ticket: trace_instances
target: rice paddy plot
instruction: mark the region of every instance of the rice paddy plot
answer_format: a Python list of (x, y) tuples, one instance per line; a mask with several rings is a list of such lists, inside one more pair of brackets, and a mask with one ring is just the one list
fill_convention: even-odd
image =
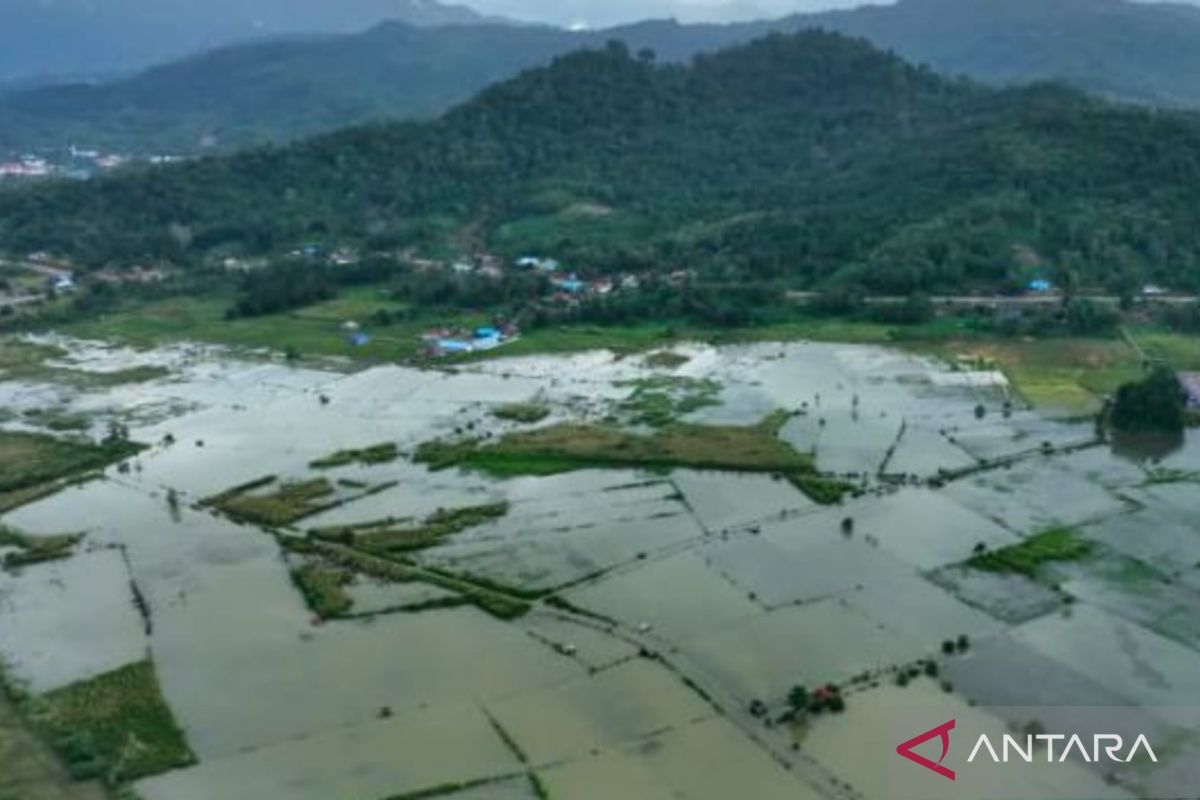
[(533, 479), (544, 484), (533, 489), (527, 482), (520, 486), (501, 484), (495, 488), (510, 498), (509, 513), (502, 519), (474, 531), (465, 532), (457, 541), (517, 539), (558, 534), (569, 535), (573, 532), (668, 518), (686, 513), (686, 509), (679, 501), (677, 491), (670, 482), (636, 473), (623, 473), (622, 481), (600, 480), (602, 472), (588, 473), (592, 479), (566, 481), (567, 476)]
[(1070, 665), (1059, 662), (1009, 635), (1002, 635), (974, 642), (967, 656), (944, 658), (940, 662), (942, 676), (951, 682), (957, 694), (981, 706), (994, 707), (1044, 707), (1047, 715), (1042, 723), (1049, 723), (1055, 707), (1102, 708), (1132, 707), (1133, 703), (1130, 698), (1082, 674)]
[(786, 424), (780, 433), (782, 439), (801, 452), (810, 452), (815, 455), (817, 468), (822, 472), (840, 475), (875, 475), (899, 437), (903, 421), (898, 417), (877, 412), (873, 414), (850, 409), (812, 409), (807, 414), (795, 417)]
[(1082, 601), (1107, 610), (1200, 652), (1200, 592), (1180, 582), (1170, 580), (1163, 574), (1141, 562), (1121, 556), (1110, 555), (1065, 570), (1070, 577), (1062, 583), (1063, 590)]
[(1154, 709), (1166, 720), (1186, 727), (1200, 728), (1200, 708), (1195, 703), (1200, 694), (1200, 654), (1141, 626), (1086, 603), (1075, 605), (1070, 614), (1051, 615), (1020, 626), (1013, 634), (1016, 640), (1088, 677), (1111, 691), (1128, 697), (1138, 705)]
[(135, 788), (142, 800), (258, 800), (287, 797), (291, 800), (328, 800), (332, 798), (379, 798), (403, 796), (437, 788), (502, 778), (523, 772), (522, 766), (477, 707), (461, 704), (445, 704), (338, 728), (209, 761), (192, 768), (138, 783)]
[(146, 657), (147, 641), (144, 621), (138, 613), (130, 587), (130, 575), (120, 551), (108, 549), (77, 554), (69, 559), (25, 568), (18, 574), (0, 576), (0, 613), (5, 621), (0, 627), (0, 658), (8, 664), (10, 675), (35, 692), (42, 693), (105, 673)]
[(916, 476), (923, 479), (934, 477), (942, 470), (951, 471), (969, 468), (978, 464), (977, 460), (945, 436), (935, 430), (914, 425), (905, 428), (891, 456), (883, 467), (883, 473), (890, 475)]
[(748, 598), (748, 593), (738, 588), (707, 567), (702, 557), (689, 551), (664, 559), (641, 564), (567, 593), (566, 598), (574, 605), (619, 621), (629, 627), (648, 626), (655, 637), (673, 644), (749, 619), (761, 612), (761, 608)]
[(388, 583), (361, 577), (343, 588), (352, 603), (349, 613), (356, 616), (367, 615), (418, 608), (434, 604), (452, 601), (460, 596), (454, 592), (432, 584), (415, 582), (407, 583)]
[(619, 666), (554, 687), (489, 705), (489, 710), (536, 767), (583, 756), (592, 751), (635, 740), (660, 731), (680, 728), (713, 715), (713, 709), (677, 677), (657, 663), (646, 659), (636, 659)]
[(1019, 574), (984, 571), (957, 564), (940, 568), (929, 574), (929, 579), (967, 604), (982, 610), (996, 619), (1011, 624), (1018, 624), (1061, 609), (1065, 596), (1049, 586)]
[(671, 474), (672, 482), (682, 494), (685, 503), (706, 530), (714, 532), (756, 521), (796, 514), (814, 508), (816, 504), (787, 481), (768, 476), (731, 473), (678, 470)]
[(625, 640), (598, 629), (593, 625), (576, 622), (549, 611), (536, 611), (522, 620), (520, 624), (535, 640), (548, 645), (560, 653), (578, 660), (590, 669), (597, 670), (603, 669), (638, 656), (637, 649)]
[(584, 756), (542, 772), (541, 777), (551, 797), (575, 800), (660, 800), (667, 797), (694, 800), (724, 800), (749, 795), (758, 800), (815, 800), (818, 796), (792, 773), (785, 770), (723, 719), (713, 718), (679, 729), (658, 733), (648, 738)]
[(1127, 493), (1128, 497), (1146, 505), (1135, 512), (1111, 516), (1081, 529), (1081, 535), (1097, 542), (1117, 552), (1146, 563), (1163, 574), (1200, 590), (1200, 545), (1200, 535), (1196, 527), (1196, 512), (1157, 503), (1149, 492), (1136, 491)]
[(617, 523), (523, 537), (517, 541), (505, 538), (476, 542), (450, 543), (422, 552), (419, 557), (422, 563), (528, 590), (547, 590), (571, 584), (619, 566), (636, 562), (643, 556), (702, 537), (703, 533), (692, 518), (677, 507), (669, 516)]
[[(528, 636), (519, 628), (501, 623), (472, 608), (433, 610), (415, 614), (393, 614), (313, 626), (305, 619), (278, 618), (279, 609), (266, 604), (259, 610), (234, 611), (219, 597), (188, 593), (187, 620), (161, 615), (164, 632), (154, 640), (165, 692), (202, 762), (374, 719), (387, 707), (399, 715), (413, 709), (475, 698), (485, 701), (531, 691), (584, 674), (584, 668)], [(218, 592), (236, 592), (227, 576)], [(196, 631), (205, 624), (212, 636), (197, 639)]]
[(1026, 534), (1056, 526), (1073, 526), (1129, 510), (1130, 506), (1110, 490), (1076, 471), (1069, 461), (1060, 461), (1057, 457), (1036, 455), (1011, 467), (980, 473), (947, 485), (944, 494), (966, 507), (1015, 531)]
[(760, 614), (694, 637), (681, 645), (680, 650), (687, 663), (707, 680), (719, 684), (726, 692), (747, 702), (753, 699), (780, 702), (795, 685), (819, 686), (830, 682), (839, 683), (863, 672), (909, 662), (927, 654), (928, 643), (912, 641), (886, 629), (844, 601), (835, 599)]
[(1042, 449), (1047, 443), (1056, 448), (1085, 441), (1092, 437), (1094, 430), (1090, 424), (1076, 423), (1051, 420), (1029, 412), (1018, 412), (1006, 419), (1001, 414), (990, 413), (982, 420), (971, 419), (952, 426), (942, 423), (938, 427), (954, 440), (955, 444), (977, 460), (988, 461)]
[(871, 497), (802, 518), (793, 525), (767, 529), (767, 536), (787, 546), (800, 546), (806, 541), (825, 541), (838, 536), (857, 540), (882, 549), (919, 569), (926, 570), (966, 560), (979, 544), (995, 549), (1017, 542), (1014, 534), (991, 520), (957, 503), (943, 491), (923, 489), (904, 489), (883, 497)]
[(925, 647), (928, 655), (933, 655), (944, 641), (966, 636), (973, 641), (998, 634), (1004, 627), (1000, 622), (967, 604), (914, 572), (896, 572), (881, 580), (867, 582), (862, 590), (846, 597), (847, 603), (881, 625), (915, 643)]
[(831, 536), (827, 541), (811, 541), (802, 545), (780, 542), (777, 537), (790, 525), (803, 525), (803, 520), (766, 526), (764, 536), (743, 537), (707, 545), (702, 552), (708, 567), (765, 608), (774, 608), (847, 595), (889, 577), (898, 570), (912, 570), (885, 552), (864, 543)]

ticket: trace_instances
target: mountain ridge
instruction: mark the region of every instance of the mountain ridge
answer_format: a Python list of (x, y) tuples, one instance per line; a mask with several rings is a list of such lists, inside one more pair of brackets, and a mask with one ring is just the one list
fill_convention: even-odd
[(387, 22), (359, 35), (297, 38), (227, 48), (149, 70), (129, 79), (108, 84), (44, 88), (0, 95), (0, 150), (63, 148), (71, 144), (131, 151), (195, 153), (210, 145), (222, 150), (273, 141), (286, 141), (376, 119), (432, 118), (493, 83), (576, 48), (599, 46), (612, 37), (635, 49), (652, 49), (663, 59), (683, 61), (775, 31), (789, 33), (815, 26), (869, 39), (877, 45), (949, 74), (962, 74), (999, 85), (1058, 79), (1113, 99), (1180, 108), (1200, 104), (1200, 10), (1176, 5), (1142, 5), (1115, 0), (904, 0), (893, 6), (876, 6), (736, 25), (683, 25), (661, 19), (604, 31), (571, 32), (547, 27), (456, 25), (429, 30)]

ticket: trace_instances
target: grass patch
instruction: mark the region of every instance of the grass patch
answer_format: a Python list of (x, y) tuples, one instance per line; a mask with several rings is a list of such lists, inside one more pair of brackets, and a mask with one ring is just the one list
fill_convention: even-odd
[(201, 341), (242, 348), (265, 349), (280, 353), (290, 348), (305, 356), (344, 356), (372, 363), (391, 361), (416, 355), (420, 348), (419, 336), (434, 320), (404, 320), (385, 328), (367, 330), (373, 337), (369, 344), (358, 348), (350, 343), (341, 327), (344, 322), (352, 320), (365, 325), (375, 312), (382, 310), (395, 311), (397, 306), (379, 286), (346, 289), (335, 299), (288, 313), (228, 321), (224, 314), (233, 301), (233, 294), (220, 294), (197, 297), (179, 297), (149, 302), (136, 302), (104, 316), (58, 326), (59, 330), (72, 335), (147, 347), (182, 341)]
[[(268, 477), (227, 491), (202, 501), (202, 505), (214, 507), (236, 520), (272, 527), (285, 527), (330, 507), (335, 488), (325, 477), (306, 481), (276, 484), (276, 478)], [(276, 486), (274, 491), (267, 493), (259, 493), (260, 488)]]
[(318, 563), (310, 563), (292, 570), (291, 575), (294, 583), (300, 591), (312, 611), (324, 620), (347, 615), (353, 607), (353, 600), (344, 589), (354, 581), (353, 574), (345, 570), (326, 566)]
[(531, 403), (516, 403), (500, 406), (492, 411), (493, 416), (501, 420), (529, 424), (537, 423), (547, 418), (551, 412), (547, 406)]
[(1021, 574), (1033, 578), (1042, 565), (1051, 562), (1067, 562), (1080, 560), (1091, 555), (1094, 549), (1091, 543), (1081, 539), (1075, 531), (1068, 528), (1056, 527), (1037, 534), (1016, 545), (977, 555), (968, 560), (967, 565), (976, 569), (992, 572)]
[(1104, 397), (1113, 394), (1121, 385), (1144, 377), (1143, 366), (1135, 350), (1122, 340), (1063, 338), (1032, 341), (1023, 340), (952, 343), (940, 349), (940, 354), (949, 358), (966, 355), (994, 362), (1003, 370), (1017, 392), (1034, 406), (1058, 409), (1074, 413), (1092, 413), (1100, 408)]
[(4, 525), (0, 525), (0, 547), (16, 548), (18, 552), (5, 554), (3, 565), (10, 569), (67, 558), (72, 554), (74, 549), (84, 537), (84, 534), (68, 534), (40, 537), (32, 537)]
[(1161, 362), (1179, 370), (1200, 371), (1200, 337), (1177, 333), (1154, 327), (1135, 327), (1128, 331), (1129, 335), (1144, 352), (1149, 359)]
[(118, 440), (95, 443), (86, 440), (64, 439), (37, 434), (0, 431), (0, 513), (56, 492), (84, 473), (102, 468), (137, 454), (144, 446), (128, 441)]
[(444, 539), (485, 522), (503, 517), (510, 510), (507, 502), (452, 509), (440, 509), (419, 523), (407, 525), (405, 520), (392, 518), (356, 525), (319, 528), (310, 532), (314, 537), (344, 544), (376, 553), (398, 553), (411, 552), (432, 546)]
[(858, 487), (846, 481), (813, 473), (799, 472), (788, 473), (788, 480), (798, 489), (812, 500), (821, 505), (835, 505), (841, 503), (848, 496), (853, 495), (859, 491)]
[(153, 663), (148, 660), (43, 695), (32, 702), (33, 720), (46, 731), (76, 779), (101, 778), (113, 784), (134, 780), (192, 764), (195, 760), (178, 725), (162, 696)]
[(46, 428), (51, 431), (63, 433), (68, 432), (78, 433), (88, 430), (91, 426), (91, 419), (85, 414), (74, 414), (57, 409), (30, 409), (23, 414), (27, 422)]
[(312, 461), (309, 466), (315, 469), (330, 469), (352, 464), (375, 465), (394, 462), (399, 456), (399, 449), (397, 445), (389, 442), (362, 449), (352, 449), (342, 450), (325, 457)]
[(63, 359), (69, 355), (67, 351), (56, 346), (36, 344), (16, 339), (9, 338), (0, 341), (0, 379), (59, 384), (82, 390), (101, 389), (153, 380), (169, 375), (169, 369), (157, 366), (142, 366), (107, 372), (97, 372), (50, 365), (50, 361)]
[(713, 380), (670, 376), (657, 376), (629, 381), (617, 382), (618, 387), (633, 387), (633, 394), (618, 406), (623, 411), (631, 415), (634, 423), (655, 427), (663, 427), (676, 421), (680, 417), (709, 406), (720, 405), (716, 398), (721, 390), (721, 384)]
[(324, 558), (329, 564), (338, 566), (355, 573), (400, 583), (423, 582), (457, 593), (458, 598), (441, 599), (428, 604), (428, 608), (444, 608), (468, 603), (501, 620), (512, 620), (524, 616), (532, 607), (528, 599), (521, 595), (520, 591), (471, 577), (461, 576), (442, 570), (422, 567), (402, 559), (371, 553), (338, 543), (315, 539), (302, 540), (283, 537), (281, 542), (285, 548), (297, 553)]
[(669, 351), (663, 350), (659, 350), (648, 354), (643, 360), (645, 366), (652, 369), (660, 369), (671, 370), (679, 368), (691, 360), (689, 357)]
[(459, 467), (474, 469), (499, 477), (556, 474), (590, 468), (629, 468), (670, 469), (680, 467), (751, 472), (810, 473), (814, 470), (811, 457), (796, 451), (778, 438), (778, 431), (790, 416), (787, 412), (778, 412), (751, 426), (710, 426), (673, 424), (646, 436), (599, 425), (565, 424), (537, 430), (510, 434), (491, 445), (475, 440), (426, 442), (419, 447), (414, 458), (435, 470)]

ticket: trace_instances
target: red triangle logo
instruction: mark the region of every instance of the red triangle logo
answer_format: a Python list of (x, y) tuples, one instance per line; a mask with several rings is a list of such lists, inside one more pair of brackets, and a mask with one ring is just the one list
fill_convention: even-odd
[[(896, 749), (897, 754), (952, 781), (956, 780), (956, 772), (942, 765), (948, 753), (950, 744), (949, 732), (955, 729), (957, 720), (951, 720), (900, 744)], [(915, 748), (935, 738), (940, 738), (942, 745), (942, 755), (936, 762), (914, 752)]]

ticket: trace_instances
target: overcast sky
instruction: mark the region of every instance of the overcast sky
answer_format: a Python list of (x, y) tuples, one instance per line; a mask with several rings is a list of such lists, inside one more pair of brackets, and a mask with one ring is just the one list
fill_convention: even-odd
[[(864, 4), (862, 0), (465, 0), (465, 4), (483, 12), (523, 19), (568, 24), (576, 22), (597, 26), (615, 24), (644, 18), (673, 16), (685, 20), (713, 19), (722, 21), (768, 16), (780, 16), (792, 12), (852, 7)], [(882, 5), (888, 0), (874, 0)]]

